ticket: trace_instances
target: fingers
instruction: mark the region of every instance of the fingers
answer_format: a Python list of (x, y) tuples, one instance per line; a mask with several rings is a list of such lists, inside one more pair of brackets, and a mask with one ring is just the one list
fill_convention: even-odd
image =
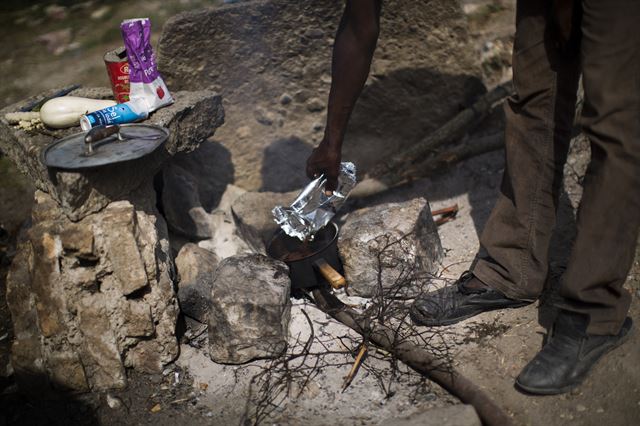
[(337, 187), (338, 179), (338, 170), (333, 170), (329, 171), (328, 169), (326, 176), (327, 180), (325, 186), (325, 193), (330, 196)]
[(339, 152), (336, 156), (336, 153), (326, 149), (322, 149), (322, 145), (318, 148), (314, 149), (307, 160), (306, 169), (306, 173), (309, 179), (315, 179), (322, 175), (326, 176), (325, 191), (326, 195), (330, 196), (337, 187), (338, 183), (338, 178), (340, 167), (340, 159)]

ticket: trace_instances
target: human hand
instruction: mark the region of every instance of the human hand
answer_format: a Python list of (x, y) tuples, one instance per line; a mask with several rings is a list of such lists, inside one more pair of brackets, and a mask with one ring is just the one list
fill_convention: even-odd
[(337, 187), (341, 157), (340, 147), (331, 146), (325, 139), (320, 144), (312, 153), (307, 160), (307, 164), (306, 171), (307, 175), (310, 179), (314, 179), (323, 174), (327, 180), (325, 187), (325, 193), (330, 196)]

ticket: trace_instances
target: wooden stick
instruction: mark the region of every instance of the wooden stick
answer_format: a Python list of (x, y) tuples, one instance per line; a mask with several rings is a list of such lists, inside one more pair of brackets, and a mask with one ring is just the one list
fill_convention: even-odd
[(368, 349), (365, 343), (360, 344), (360, 349), (356, 357), (353, 365), (349, 373), (345, 378), (343, 385), (342, 392), (344, 392), (353, 380), (361, 364)]
[(373, 323), (366, 318), (362, 318), (358, 313), (348, 308), (324, 287), (313, 290), (313, 297), (316, 304), (320, 309), (348, 327), (363, 335), (368, 337), (370, 342), (392, 354), (412, 368), (437, 383), (465, 403), (472, 404), (485, 426), (508, 426), (513, 425), (512, 419), (481, 389), (454, 369), (447, 367), (442, 361), (434, 359), (432, 355), (423, 348), (409, 341), (396, 341), (396, 334), (393, 330), (381, 323)]
[(446, 207), (441, 209), (435, 210), (431, 212), (432, 216), (445, 215), (450, 215), (457, 214), (459, 210), (459, 207), (457, 203), (453, 205), (448, 207)]

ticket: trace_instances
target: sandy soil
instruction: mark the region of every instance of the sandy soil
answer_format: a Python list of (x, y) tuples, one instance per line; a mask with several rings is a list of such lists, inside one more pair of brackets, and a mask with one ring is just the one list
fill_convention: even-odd
[[(581, 192), (580, 179), (589, 156), (587, 145), (579, 139), (572, 150), (554, 245), (550, 288), (541, 302), (516, 310), (488, 313), (441, 330), (457, 368), (488, 392), (522, 425), (598, 424), (621, 425), (634, 424), (640, 413), (640, 370), (636, 369), (640, 353), (640, 341), (637, 334), (599, 363), (587, 381), (575, 391), (561, 396), (533, 397), (520, 394), (513, 386), (514, 377), (541, 346), (545, 331), (553, 316), (553, 295), (563, 269), (574, 230), (574, 216)], [(0, 424), (99, 424), (174, 425), (237, 424), (244, 413), (251, 377), (272, 366), (267, 360), (240, 367), (215, 364), (209, 360), (200, 340), (183, 341), (181, 357), (161, 375), (152, 376), (130, 373), (130, 387), (125, 391), (76, 396), (56, 395), (54, 399), (35, 399), (19, 395), (10, 383), (0, 383)], [(101, 19), (91, 19), (90, 14), (102, 5), (88, 1), (84, 7), (76, 6), (73, 23), (46, 18), (42, 8), (20, 9), (2, 15), (2, 57), (0, 72), (6, 75), (22, 75), (0, 89), (0, 104), (6, 104), (46, 88), (77, 82), (95, 85), (106, 85), (101, 56), (120, 36), (110, 28), (124, 16), (149, 12), (159, 24), (171, 13), (207, 2), (183, 0), (172, 2), (109, 2), (112, 7)], [(346, 392), (341, 392), (343, 379), (353, 358), (346, 351), (355, 349), (356, 336), (303, 300), (294, 299), (291, 328), (292, 342), (307, 337), (310, 329), (304, 314), (310, 315), (314, 331), (329, 347), (341, 352), (322, 361), (328, 363), (300, 394), (284, 400), (269, 421), (274, 424), (372, 424), (420, 410), (460, 403), (437, 386), (428, 382), (424, 388), (416, 375), (404, 375), (391, 387), (392, 397), (384, 392), (375, 373), (390, 370), (388, 365), (372, 356), (369, 369), (362, 369)], [(504, 165), (502, 153), (496, 152), (472, 159), (435, 178), (425, 179), (367, 202), (369, 204), (426, 197), (434, 209), (458, 203), (460, 210), (457, 219), (439, 227), (446, 256), (441, 266), (439, 285), (454, 279), (472, 263), (478, 249), (478, 236), (494, 203)], [(464, 0), (488, 86), (510, 76), (508, 64), (513, 25), (513, 1)], [(4, 159), (0, 159), (0, 203), (11, 208), (1, 209), (0, 222), (12, 235), (28, 214), (33, 190)], [(72, 27), (73, 41), (81, 44), (57, 55), (47, 52), (45, 46), (33, 42), (35, 35)], [(637, 257), (626, 285), (634, 295), (630, 314), (637, 323), (640, 319), (640, 257)], [(8, 343), (6, 322), (0, 325), (0, 352)], [(495, 131), (500, 125), (500, 116), (493, 119), (488, 130)], [(17, 41), (11, 45), (4, 42), (10, 36)], [(10, 253), (10, 242), (4, 245)], [(353, 299), (356, 304), (366, 301)]]

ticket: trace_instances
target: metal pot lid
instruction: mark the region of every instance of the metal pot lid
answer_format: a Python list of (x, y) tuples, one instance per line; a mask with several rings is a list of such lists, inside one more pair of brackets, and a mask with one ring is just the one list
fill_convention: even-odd
[(124, 124), (122, 125), (98, 126), (93, 128), (88, 132), (84, 132), (72, 135), (57, 141), (46, 147), (42, 152), (42, 161), (46, 166), (54, 168), (72, 170), (92, 168), (137, 159), (153, 152), (166, 141), (169, 135), (169, 130), (163, 127), (147, 124)]

